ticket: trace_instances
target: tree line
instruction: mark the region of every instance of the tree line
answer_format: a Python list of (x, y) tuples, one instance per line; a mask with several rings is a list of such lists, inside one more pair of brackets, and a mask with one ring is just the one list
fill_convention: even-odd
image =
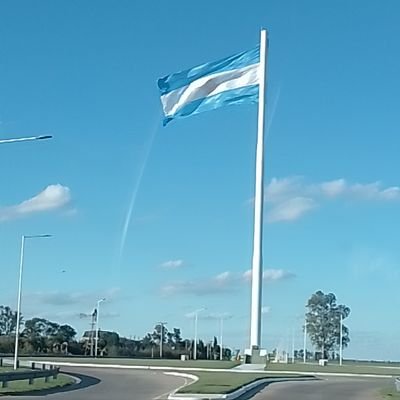
[[(180, 358), (182, 354), (189, 358), (193, 358), (194, 344), (193, 339), (183, 339), (179, 327), (169, 331), (165, 325), (156, 324), (152, 332), (147, 333), (142, 339), (121, 337), (117, 332), (99, 331), (98, 352), (99, 356), (120, 357), (136, 357), (153, 358), (160, 357), (160, 344), (162, 348), (162, 355), (166, 358)], [(25, 321), (21, 317), (20, 354), (33, 355), (49, 354), (54, 355), (63, 355), (88, 356), (93, 355), (95, 331), (86, 331), (81, 339), (77, 340), (77, 331), (68, 324), (61, 324), (42, 318), (36, 317)], [(0, 354), (10, 354), (14, 352), (17, 315), (9, 306), (0, 306)], [(210, 341), (198, 340), (197, 347), (197, 359), (220, 359), (221, 346), (219, 345), (216, 336)], [(230, 349), (223, 347), (222, 352), (222, 358), (227, 360), (231, 358), (232, 353)]]
[[(350, 308), (342, 304), (337, 304), (336, 296), (332, 293), (325, 293), (318, 291), (309, 298), (306, 306), (305, 327), (316, 352), (312, 353), (307, 352), (307, 359), (316, 358), (334, 359), (338, 357), (341, 337), (343, 348), (347, 347), (350, 342), (349, 328), (342, 322), (350, 315)], [(165, 325), (157, 324), (152, 331), (148, 333), (141, 339), (121, 337), (115, 332), (101, 331), (99, 335), (98, 347), (99, 355), (115, 357), (159, 357), (161, 346), (164, 358), (179, 358), (183, 355), (193, 359), (194, 340), (183, 338), (179, 327), (169, 331)], [(86, 331), (81, 339), (77, 340), (77, 331), (69, 325), (56, 323), (43, 318), (36, 317), (25, 321), (21, 318), (20, 352), (27, 355), (42, 354), (84, 355), (88, 356), (93, 355), (95, 331)], [(16, 324), (17, 318), (16, 312), (8, 306), (0, 306), (0, 354), (10, 354), (14, 352)], [(212, 341), (199, 340), (197, 344), (197, 359), (220, 359), (221, 348), (215, 336)], [(230, 348), (222, 348), (222, 359), (231, 359), (232, 353)], [(295, 358), (303, 358), (303, 349), (295, 351)], [(270, 358), (275, 357), (277, 351), (272, 351)], [(342, 324), (342, 336), (340, 332)]]

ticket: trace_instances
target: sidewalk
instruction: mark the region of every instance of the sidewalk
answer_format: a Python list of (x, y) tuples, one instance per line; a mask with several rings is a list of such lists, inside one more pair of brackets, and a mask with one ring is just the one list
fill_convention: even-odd
[(233, 368), (232, 370), (246, 371), (259, 372), (265, 372), (264, 367), (265, 369), (265, 365), (263, 364), (242, 364), (238, 366)]

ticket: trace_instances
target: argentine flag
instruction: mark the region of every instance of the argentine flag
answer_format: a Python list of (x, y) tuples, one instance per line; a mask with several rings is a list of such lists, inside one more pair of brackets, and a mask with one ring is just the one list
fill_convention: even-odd
[(158, 80), (158, 84), (161, 94), (161, 101), (164, 113), (164, 126), (173, 119), (185, 117), (232, 104), (258, 103), (258, 98), (260, 75), (259, 67), (260, 57), (260, 46), (255, 48), (214, 62), (207, 63), (181, 72), (172, 74)]

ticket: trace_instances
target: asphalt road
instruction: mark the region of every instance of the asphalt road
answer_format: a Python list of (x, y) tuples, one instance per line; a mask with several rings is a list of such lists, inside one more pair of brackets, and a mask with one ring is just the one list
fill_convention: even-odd
[(389, 384), (389, 381), (385, 379), (351, 378), (336, 378), (332, 377), (313, 381), (274, 383), (265, 387), (251, 399), (254, 400), (345, 400), (380, 400), (379, 389)]
[[(62, 371), (69, 372), (74, 375), (78, 375), (81, 380), (81, 384), (68, 387), (62, 392), (54, 393), (54, 391), (26, 396), (18, 396), (18, 400), (36, 400), (40, 399), (57, 400), (165, 400), (170, 392), (185, 383), (184, 378), (171, 376), (167, 376), (160, 372), (117, 369), (95, 368), (62, 368)], [(17, 398), (13, 395), (12, 399)]]

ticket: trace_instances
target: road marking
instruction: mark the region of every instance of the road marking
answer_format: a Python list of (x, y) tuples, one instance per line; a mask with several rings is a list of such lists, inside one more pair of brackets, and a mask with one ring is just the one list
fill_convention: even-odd
[(177, 389), (173, 391), (169, 391), (162, 394), (153, 398), (153, 400), (160, 400), (164, 399), (164, 395), (166, 400), (170, 394), (177, 391), (178, 390), (183, 387), (187, 385), (188, 383), (188, 379), (186, 378), (184, 378), (184, 384)]

